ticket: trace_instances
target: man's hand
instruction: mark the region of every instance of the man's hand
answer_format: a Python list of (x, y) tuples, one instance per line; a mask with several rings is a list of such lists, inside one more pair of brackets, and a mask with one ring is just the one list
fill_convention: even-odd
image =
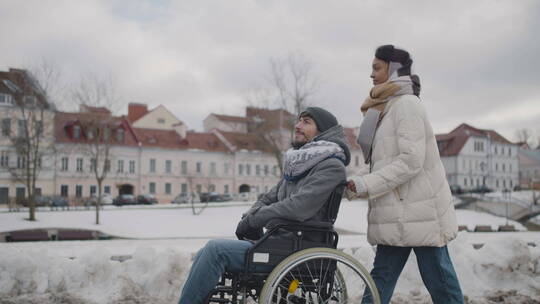
[(351, 191), (356, 193), (357, 192), (356, 190), (356, 186), (353, 180), (349, 180), (347, 183), (347, 188)]
[(250, 216), (246, 216), (238, 223), (237, 228), (235, 233), (238, 239), (241, 240), (247, 239), (250, 240), (256, 240), (260, 238), (261, 238), (263, 233), (262, 228), (256, 229), (258, 228), (253, 228), (249, 225), (248, 218)]

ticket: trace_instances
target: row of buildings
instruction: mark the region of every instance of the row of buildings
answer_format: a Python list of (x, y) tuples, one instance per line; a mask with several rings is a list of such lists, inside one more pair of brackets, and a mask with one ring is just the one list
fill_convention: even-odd
[[(146, 104), (130, 103), (125, 116), (115, 116), (106, 108), (82, 105), (79, 112), (69, 113), (56, 110), (47, 100), (44, 93), (25, 70), (12, 69), (0, 73), (0, 113), (2, 121), (0, 143), (0, 204), (25, 196), (26, 183), (14, 177), (31, 166), (20, 154), (14, 140), (28, 133), (30, 126), (41, 131), (40, 143), (45, 151), (39, 159), (39, 174), (36, 183), (37, 194), (62, 195), (76, 201), (96, 194), (98, 189), (95, 169), (102, 164), (107, 174), (102, 184), (103, 191), (114, 196), (121, 194), (154, 194), (160, 202), (168, 202), (181, 193), (209, 192), (230, 193), (249, 192), (254, 196), (267, 190), (279, 181), (281, 174), (279, 159), (283, 152), (289, 146), (296, 117), (283, 109), (275, 110), (247, 107), (244, 117), (211, 113), (203, 120), (204, 130), (200, 132), (189, 130), (186, 124), (164, 106), (149, 109)], [(520, 184), (520, 172), (526, 169), (519, 164), (520, 148), (494, 131), (478, 129), (463, 123), (448, 134), (437, 135), (437, 141), (449, 182), (452, 186), (467, 189), (483, 186), (494, 189), (511, 189)], [(363, 164), (362, 151), (356, 143), (357, 128), (344, 128), (352, 154), (352, 161), (348, 169), (351, 174)], [(107, 138), (106, 161), (101, 163), (99, 154), (98, 135)], [(104, 134), (99, 135), (97, 125), (105, 125)], [(539, 178), (536, 172), (529, 179)], [(36, 122), (29, 125), (29, 118)], [(534, 164), (540, 164), (540, 158)]]

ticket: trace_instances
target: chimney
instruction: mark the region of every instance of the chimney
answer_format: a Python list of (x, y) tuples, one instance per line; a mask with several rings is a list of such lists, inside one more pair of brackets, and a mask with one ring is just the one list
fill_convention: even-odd
[(185, 139), (187, 134), (187, 127), (184, 123), (180, 122), (178, 123), (177, 123), (172, 126), (174, 131), (176, 131), (177, 135), (178, 133), (182, 139)]
[(132, 123), (136, 121), (140, 118), (148, 113), (148, 109), (146, 104), (134, 103), (129, 103), (128, 108), (128, 113), (127, 117), (130, 122)]

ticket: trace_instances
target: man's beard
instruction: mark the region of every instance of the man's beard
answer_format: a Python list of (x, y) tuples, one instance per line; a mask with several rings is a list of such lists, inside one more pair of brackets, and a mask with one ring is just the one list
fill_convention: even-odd
[(291, 144), (292, 148), (296, 150), (299, 149), (307, 143), (308, 142), (303, 141), (299, 142), (301, 141), (292, 141)]

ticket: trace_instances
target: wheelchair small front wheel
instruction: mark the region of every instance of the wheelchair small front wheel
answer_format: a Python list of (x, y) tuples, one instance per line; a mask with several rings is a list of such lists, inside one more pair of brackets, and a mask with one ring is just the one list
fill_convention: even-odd
[(285, 303), (302, 304), (314, 303), (318, 304), (335, 303), (369, 303), (380, 304), (380, 299), (376, 286), (368, 271), (353, 257), (338, 250), (330, 248), (311, 248), (297, 252), (283, 260), (269, 275), (261, 291), (259, 299), (259, 304), (281, 304)]

